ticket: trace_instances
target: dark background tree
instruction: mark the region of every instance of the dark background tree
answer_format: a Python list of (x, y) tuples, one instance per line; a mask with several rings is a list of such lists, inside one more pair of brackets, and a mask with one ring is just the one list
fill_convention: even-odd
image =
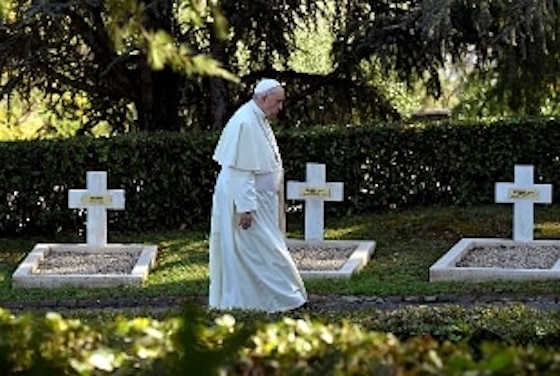
[[(560, 1), (506, 0), (496, 1), (454, 0), (288, 1), (221, 1), (224, 16), (230, 21), (232, 36), (219, 45), (212, 44), (212, 55), (233, 72), (241, 71), (234, 53), (241, 42), (249, 52), (247, 74), (242, 75), (242, 85), (228, 85), (230, 90), (211, 90), (216, 80), (194, 86), (200, 91), (211, 93), (213, 100), (199, 103), (192, 92), (187, 106), (191, 117), (196, 118), (198, 109), (208, 103), (207, 112), (215, 115), (211, 122), (198, 119), (199, 123), (220, 127), (239, 102), (246, 99), (252, 83), (261, 76), (278, 77), (287, 84), (289, 96), (286, 111), (281, 114), (284, 126), (303, 124), (355, 123), (399, 119), (400, 115), (382, 85), (374, 84), (362, 64), (374, 62), (380, 76), (395, 74), (411, 86), (419, 81), (424, 83), (427, 95), (439, 98), (443, 91), (440, 73), (450, 62), (460, 67), (468, 63), (472, 77), (482, 77), (488, 90), (478, 101), (480, 105), (490, 107), (495, 115), (537, 115), (544, 102), (558, 93), (558, 76)], [(296, 50), (295, 38), (297, 30), (295, 26), (302, 22), (311, 29), (319, 17), (329, 18), (334, 38), (332, 47), (333, 65), (331, 72), (324, 74), (293, 71), (288, 66), (288, 59)], [(229, 103), (229, 109), (216, 112), (214, 103)]]
[[(488, 96), (479, 100), (505, 113), (538, 115), (543, 103), (558, 92), (559, 18), (560, 1), (510, 0), (487, 1), (471, 0), (339, 0), (221, 0), (218, 8), (201, 1), (157, 0), (146, 2), (109, 0), (35, 1), (14, 0), (17, 7), (13, 17), (5, 16), (0, 32), (0, 62), (6, 75), (2, 83), (2, 93), (40, 87), (50, 102), (69, 100), (62, 94), (87, 95), (89, 106), (82, 130), (86, 131), (103, 119), (108, 121), (115, 131), (142, 130), (178, 130), (182, 127), (220, 128), (238, 105), (249, 98), (251, 87), (258, 78), (268, 76), (279, 78), (288, 87), (288, 100), (281, 119), (284, 126), (303, 126), (311, 124), (354, 123), (399, 119), (400, 115), (383, 86), (371, 79), (371, 71), (362, 69), (365, 63), (374, 66), (381, 77), (396, 73), (399, 78), (411, 85), (422, 80), (428, 94), (438, 98), (442, 91), (440, 73), (448, 60), (457, 65), (469, 62), (474, 75), (485, 75)], [(296, 36), (302, 26), (313, 30), (320, 18), (329, 19), (334, 39), (331, 50), (334, 65), (328, 73), (296, 71), (289, 64), (290, 58), (297, 50)], [(187, 20), (183, 11), (190, 6), (195, 17)]]
[[(179, 111), (181, 83), (185, 75), (208, 74), (232, 80), (236, 78), (218, 66), (208, 57), (189, 50), (190, 46), (176, 43), (171, 36), (177, 33), (176, 4), (171, 0), (160, 0), (144, 3), (133, 0), (116, 0), (32, 1), (18, 0), (13, 2), (12, 12), (5, 15), (0, 30), (0, 65), (4, 74), (0, 93), (6, 95), (18, 90), (24, 97), (34, 88), (40, 88), (54, 111), (70, 113), (77, 96), (85, 96), (88, 101), (81, 131), (87, 132), (101, 121), (108, 121), (115, 132), (133, 130), (151, 131), (162, 130), (180, 130)], [(204, 16), (213, 14), (214, 8), (194, 2), (189, 8), (191, 17), (183, 22), (195, 29)]]

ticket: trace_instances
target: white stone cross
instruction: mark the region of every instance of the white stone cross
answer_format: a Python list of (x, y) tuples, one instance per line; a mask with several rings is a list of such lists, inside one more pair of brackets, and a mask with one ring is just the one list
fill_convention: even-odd
[(500, 182), (495, 184), (495, 201), (498, 203), (514, 203), (513, 234), (513, 240), (523, 242), (533, 241), (534, 233), (534, 203), (552, 203), (552, 186), (549, 184), (534, 184), (534, 166), (530, 165), (515, 165), (514, 172), (514, 183), (506, 183)]
[(68, 199), (69, 208), (87, 209), (86, 229), (87, 245), (91, 247), (103, 247), (107, 245), (107, 209), (124, 209), (125, 205), (125, 193), (123, 189), (107, 190), (107, 173), (103, 171), (87, 171), (87, 189), (70, 189)]
[(306, 163), (306, 182), (287, 181), (287, 199), (305, 200), (305, 223), (304, 232), (306, 241), (319, 241), (324, 239), (324, 201), (343, 201), (343, 183), (339, 182), (326, 182), (326, 167), (324, 164), (310, 163)]

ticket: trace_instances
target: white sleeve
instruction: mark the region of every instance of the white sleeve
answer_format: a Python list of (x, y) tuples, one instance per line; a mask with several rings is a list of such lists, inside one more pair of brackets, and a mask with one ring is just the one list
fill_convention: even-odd
[(232, 185), (231, 190), (232, 188), (236, 214), (255, 211), (257, 208), (257, 204), (255, 184), (255, 175), (252, 171), (248, 171), (232, 168), (230, 168), (231, 175), (230, 176), (230, 182)]

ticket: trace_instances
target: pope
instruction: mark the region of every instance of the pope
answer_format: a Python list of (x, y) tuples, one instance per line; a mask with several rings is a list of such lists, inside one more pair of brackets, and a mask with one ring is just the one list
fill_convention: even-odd
[(281, 155), (272, 129), (268, 120), (276, 116), (283, 107), (285, 99), (285, 90), (277, 80), (266, 78), (257, 83), (251, 100), (241, 106), (230, 119), (223, 130), (212, 158), (221, 166), (216, 182), (213, 197), (209, 249), (210, 284), (209, 291), (209, 306), (218, 309), (242, 309), (275, 312), (291, 310), (304, 306), (307, 301), (307, 293), (302, 279), (288, 250), (279, 220), (279, 196), (283, 183), (283, 171)]

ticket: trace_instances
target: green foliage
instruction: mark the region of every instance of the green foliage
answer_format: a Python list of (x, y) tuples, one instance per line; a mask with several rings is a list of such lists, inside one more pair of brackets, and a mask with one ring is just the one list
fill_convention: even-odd
[[(144, 317), (129, 319), (122, 317), (87, 323), (81, 320), (65, 318), (53, 312), (41, 317), (34, 317), (29, 314), (15, 316), (6, 311), (0, 311), (0, 362), (5, 375), (158, 375), (167, 376), (188, 374), (207, 375), (241, 375), (252, 374), (301, 375), (430, 374), (434, 375), (477, 374), (554, 375), (560, 367), (557, 343), (541, 343), (537, 335), (529, 345), (510, 343), (497, 337), (483, 339), (479, 342), (441, 335), (441, 340), (434, 339), (429, 332), (400, 339), (389, 332), (371, 330), (347, 320), (325, 323), (307, 318), (294, 318), (287, 316), (275, 320), (247, 319), (251, 324), (236, 320), (234, 316), (213, 311), (210, 317), (204, 316), (204, 311), (191, 306), (186, 308), (179, 316), (160, 321)], [(541, 328), (541, 334), (558, 336), (558, 327), (540, 326), (555, 317), (551, 314), (535, 315), (519, 309), (483, 308), (474, 311), (442, 308), (441, 312), (423, 310), (396, 311), (388, 314), (376, 313), (390, 319), (389, 328), (396, 317), (410, 329), (416, 321), (427, 322), (432, 314), (438, 317), (439, 324), (445, 325), (454, 320), (473, 333), (482, 327), (493, 330), (492, 322), (522, 320)], [(453, 319), (446, 319), (445, 312), (453, 314)], [(502, 326), (496, 333), (508, 331)], [(525, 334), (529, 336), (533, 332), (529, 329)]]
[(413, 306), (399, 310), (383, 312), (360, 319), (360, 324), (370, 330), (391, 332), (403, 341), (413, 337), (428, 335), (440, 341), (462, 342), (466, 341), (473, 345), (479, 345), (487, 341), (491, 341), (514, 345), (532, 345), (553, 346), (560, 332), (560, 323), (548, 312), (531, 308), (521, 305), (505, 305), (501, 307), (494, 305), (476, 305), (468, 309), (454, 304), (450, 304), (437, 307)]
[(168, 354), (172, 349), (169, 335), (173, 329), (174, 322), (170, 321), (161, 323), (147, 318), (138, 318), (131, 320), (117, 319), (103, 327), (92, 328), (83, 322), (73, 319), (66, 319), (55, 313), (48, 313), (40, 320), (27, 313), (16, 318), (3, 310), (0, 322), (1, 339), (0, 354), (4, 373), (11, 375), (99, 375), (116, 373), (131, 374), (136, 369), (149, 369), (153, 360)]
[[(20, 0), (13, 2), (12, 11), (0, 19), (0, 64), (3, 68), (0, 84), (0, 94), (5, 97), (17, 92), (24, 98), (35, 89), (43, 94), (41, 104), (65, 120), (73, 120), (80, 125), (82, 133), (88, 133), (99, 124), (111, 124), (114, 131), (122, 132), (134, 129), (145, 130), (180, 130), (177, 110), (180, 99), (180, 82), (183, 76), (213, 76), (236, 82), (238, 78), (198, 48), (196, 39), (183, 39), (172, 33), (176, 28), (174, 2), (166, 0), (156, 1), (149, 4), (136, 0), (118, 1), (97, 1), (61, 3), (55, 1), (31, 2)], [(181, 9), (189, 15), (182, 18), (183, 28), (198, 29), (203, 20), (215, 20), (213, 29), (221, 39), (227, 24), (215, 2), (183, 2)], [(73, 103), (60, 100), (67, 97), (84, 97), (87, 103), (78, 108), (82, 113), (77, 121)]]
[[(5, 141), (60, 138), (75, 136), (80, 129), (88, 120), (92, 105), (85, 94), (81, 92), (73, 94), (68, 91), (62, 95), (54, 94), (50, 97), (54, 102), (50, 111), (49, 104), (44, 102), (44, 93), (35, 88), (24, 94), (16, 92), (11, 94), (8, 98), (0, 102), (0, 140)], [(90, 130), (91, 134), (108, 136), (112, 131), (105, 122), (99, 122), (97, 126)]]
[[(395, 120), (418, 103), (403, 95), (402, 81), (417, 90), (420, 82), (429, 95), (427, 103), (450, 94), (459, 98), (459, 94), (446, 87), (446, 70), (477, 78), (484, 75), (482, 96), (475, 99), (492, 106), (476, 107), (493, 115), (514, 114), (542, 115), (557, 111), (555, 104), (558, 93), (556, 65), (559, 46), (559, 0), (531, 1), (426, 0), (370, 1), (347, 0), (201, 1), (158, 0), (147, 3), (135, 0), (61, 3), (54, 1), (32, 2), (17, 0), (9, 13), (5, 4), (0, 32), (0, 62), (5, 72), (1, 84), (2, 93), (28, 93), (33, 87), (46, 94), (45, 102), (63, 117), (71, 118), (75, 112), (56, 109), (56, 97), (68, 92), (86, 97), (88, 101), (79, 125), (83, 133), (88, 133), (99, 123), (110, 124), (114, 132), (169, 130), (175, 131), (191, 126), (207, 129), (221, 129), (232, 112), (250, 96), (250, 90), (257, 79), (266, 76), (274, 76), (286, 84), (290, 96), (282, 118), (286, 127)], [(468, 107), (473, 107), (470, 90), (467, 94)], [(454, 105), (448, 98), (443, 98), (440, 103)]]
[[(201, 54), (194, 54), (191, 47), (184, 43), (178, 43), (170, 33), (164, 29), (152, 30), (146, 24), (146, 4), (135, 0), (122, 1), (118, 0), (106, 2), (108, 16), (107, 29), (114, 42), (117, 52), (122, 55), (131, 49), (131, 45), (136, 46), (148, 57), (148, 62), (154, 70), (162, 70), (167, 64), (175, 70), (190, 75), (198, 74), (219, 76), (234, 82), (238, 81), (237, 77), (221, 67), (218, 62), (214, 60), (209, 56)], [(223, 37), (224, 30), (227, 30), (227, 22), (220, 15), (213, 2), (205, 6), (206, 2), (194, 1), (189, 8), (183, 2), (183, 7), (187, 16), (182, 18), (183, 22), (193, 28), (200, 27), (203, 22), (203, 18), (213, 13), (212, 21), (218, 18), (219, 22), (216, 27)]]
[(492, 99), (516, 115), (526, 114), (539, 115), (547, 97), (558, 93), (556, 63), (558, 51), (558, 15), (560, 4), (557, 0), (544, 2), (524, 1), (435, 0), (425, 1), (419, 6), (412, 0), (382, 2), (366, 2), (350, 1), (338, 2), (343, 14), (349, 14), (339, 30), (333, 48), (334, 60), (338, 66), (351, 67), (352, 63), (374, 58), (380, 61), (382, 72), (389, 74), (396, 72), (402, 80), (412, 85), (419, 80), (424, 82), (426, 91), (437, 98), (442, 95), (442, 80), (440, 74), (450, 60), (455, 67), (467, 65), (468, 70), (492, 76), (494, 80), (485, 82), (490, 90), (487, 97), (479, 97), (480, 102)]
[(10, 9), (12, 6), (12, 1), (10, 0), (1, 0), (0, 3), (0, 17), (5, 17), (8, 13)]
[(221, 364), (234, 361), (235, 357), (248, 343), (255, 330), (251, 324), (241, 325), (236, 322), (234, 317), (230, 315), (225, 315), (216, 319), (216, 326), (208, 328), (204, 319), (204, 314), (203, 310), (194, 305), (187, 305), (181, 315), (180, 326), (173, 336), (175, 345), (174, 352), (169, 358), (165, 359), (164, 374), (174, 375), (187, 374), (195, 374), (203, 376), (217, 375)]

